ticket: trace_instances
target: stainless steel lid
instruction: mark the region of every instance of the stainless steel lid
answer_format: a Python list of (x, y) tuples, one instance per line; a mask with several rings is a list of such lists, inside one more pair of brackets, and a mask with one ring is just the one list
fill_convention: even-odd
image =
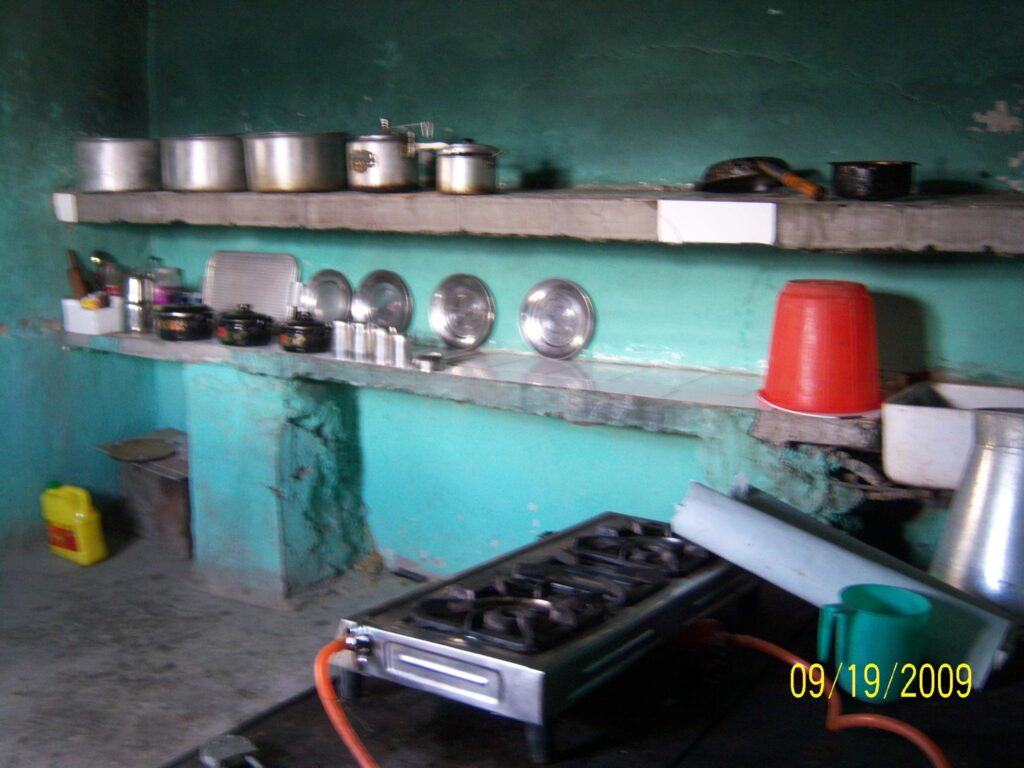
[(501, 150), (494, 146), (477, 143), (470, 139), (464, 139), (457, 142), (450, 143), (445, 147), (438, 150), (438, 156), (486, 156), (493, 157), (499, 155)]
[(302, 310), (310, 313), (313, 317), (322, 322), (331, 322), (349, 319), (352, 296), (352, 289), (347, 279), (342, 273), (332, 269), (325, 269), (317, 272), (303, 287), (300, 302)]
[(435, 334), (450, 347), (461, 349), (474, 349), (480, 346), (490, 334), (495, 318), (495, 307), (493, 297), (487, 286), (477, 277), (466, 274), (453, 274), (441, 282), (434, 291), (429, 312), (429, 323)]
[(400, 332), (407, 328), (411, 319), (412, 307), (411, 295), (404, 280), (396, 273), (386, 270), (373, 271), (363, 279), (352, 301), (351, 309), (352, 319), (357, 322), (393, 328)]
[(528, 292), (521, 305), (519, 323), (522, 336), (537, 352), (546, 357), (564, 359), (572, 358), (590, 342), (595, 326), (595, 315), (593, 305), (587, 293), (576, 283), (561, 279), (549, 279), (537, 284)]

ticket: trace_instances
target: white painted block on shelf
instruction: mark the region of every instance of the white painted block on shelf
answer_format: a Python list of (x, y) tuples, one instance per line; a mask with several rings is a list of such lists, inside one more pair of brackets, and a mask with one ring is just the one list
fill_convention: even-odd
[(75, 194), (66, 192), (57, 192), (52, 195), (53, 207), (57, 220), (66, 223), (78, 223), (77, 199)]
[(657, 221), (658, 241), (668, 243), (755, 244), (774, 245), (776, 241), (777, 205), (770, 202), (719, 201), (714, 200), (659, 200)]

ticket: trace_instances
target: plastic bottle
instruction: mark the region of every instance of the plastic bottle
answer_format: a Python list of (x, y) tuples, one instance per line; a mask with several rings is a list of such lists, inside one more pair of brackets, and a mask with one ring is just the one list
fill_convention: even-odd
[(107, 552), (98, 511), (93, 506), (89, 492), (80, 487), (51, 483), (40, 497), (43, 516), (46, 522), (47, 536), (51, 551), (55, 554), (83, 566), (91, 565), (106, 558)]

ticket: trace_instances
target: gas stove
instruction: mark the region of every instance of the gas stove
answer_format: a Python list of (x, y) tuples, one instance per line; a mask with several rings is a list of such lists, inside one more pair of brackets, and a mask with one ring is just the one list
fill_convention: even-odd
[(585, 694), (619, 674), (657, 645), (680, 632), (685, 625), (749, 591), (756, 582), (749, 574), (672, 533), (668, 524), (614, 513), (605, 513), (441, 582), (431, 583), (401, 598), (342, 620), (339, 629), (350, 652), (335, 657), (340, 670), (339, 693), (344, 700), (357, 697), (363, 676), (377, 677), (435, 694), (524, 722), (532, 761), (547, 762), (553, 753), (552, 721)]

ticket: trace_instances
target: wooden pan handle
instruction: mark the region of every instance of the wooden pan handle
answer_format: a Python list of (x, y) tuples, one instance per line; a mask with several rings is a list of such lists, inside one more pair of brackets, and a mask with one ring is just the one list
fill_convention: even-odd
[(806, 196), (815, 200), (821, 200), (826, 196), (826, 191), (824, 187), (801, 177), (791, 171), (787, 171), (780, 176), (778, 180), (786, 187), (793, 189)]

